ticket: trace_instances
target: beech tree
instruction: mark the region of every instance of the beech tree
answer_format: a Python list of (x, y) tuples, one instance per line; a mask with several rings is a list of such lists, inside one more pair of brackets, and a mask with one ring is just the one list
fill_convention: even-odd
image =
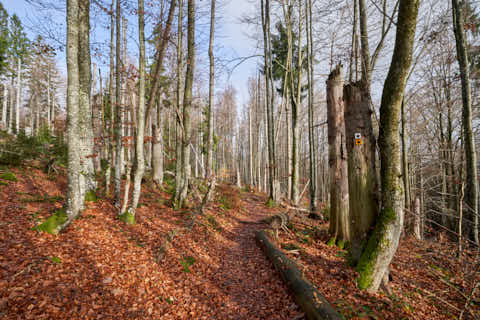
[(407, 76), (411, 65), (419, 2), (418, 0), (400, 0), (394, 51), (388, 74), (384, 86), (380, 111), (380, 130), (379, 139), (381, 170), (381, 194), (382, 208), (374, 230), (368, 241), (366, 249), (362, 254), (357, 267), (359, 273), (358, 286), (371, 292), (376, 292), (385, 276), (388, 276), (388, 267), (397, 249), (402, 231), (404, 219), (404, 198), (403, 183), (401, 179), (401, 168), (399, 130), (400, 110), (404, 92)]
[[(176, 142), (181, 146), (180, 150), (181, 162), (177, 158), (177, 166), (181, 165), (179, 170), (176, 173), (180, 175), (178, 182), (180, 183), (176, 185), (175, 207), (180, 208), (184, 206), (187, 195), (191, 173), (190, 154), (191, 122), (192, 93), (193, 87), (193, 76), (195, 64), (195, 0), (188, 0), (188, 6), (187, 10), (188, 14), (187, 43), (187, 65), (185, 77), (185, 85), (183, 99), (183, 105), (181, 127), (181, 140)], [(180, 46), (178, 50), (182, 50)]]
[(478, 175), (476, 152), (472, 127), (472, 110), (469, 62), (464, 28), (465, 22), (463, 13), (464, 1), (452, 0), (452, 13), (454, 25), (454, 31), (456, 40), (457, 58), (460, 69), (460, 73), (462, 86), (462, 99), (463, 107), (462, 112), (463, 138), (465, 146), (466, 176), (465, 201), (467, 205), (467, 217), (473, 222), (473, 226), (469, 230), (469, 236), (477, 245), (480, 244), (479, 239), (479, 231), (478, 227), (479, 221), (478, 204), (478, 182), (477, 173)]
[(95, 195), (96, 183), (94, 179), (93, 160), (93, 138), (90, 97), (91, 87), (90, 47), (89, 43), (90, 25), (89, 19), (90, 0), (68, 0), (67, 5), (67, 65), (68, 75), (67, 98), (67, 133), (68, 155), (66, 213), (64, 217), (61, 213), (57, 213), (58, 231), (70, 223), (80, 214), (84, 207), (85, 199), (89, 200)]

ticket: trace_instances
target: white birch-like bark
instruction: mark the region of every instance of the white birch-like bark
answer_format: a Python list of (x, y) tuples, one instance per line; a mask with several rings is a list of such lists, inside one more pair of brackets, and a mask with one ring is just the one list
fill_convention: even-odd
[(13, 128), (14, 124), (13, 120), (15, 112), (15, 103), (14, 101), (15, 97), (14, 80), (12, 76), (12, 80), (10, 88), (11, 88), (10, 93), (10, 110), (8, 122), (8, 133), (11, 134), (13, 133)]
[(8, 92), (6, 84), (4, 84), (3, 89), (3, 99), (2, 118), (2, 124), (4, 131), (7, 127), (7, 116), (8, 98)]
[(47, 127), (49, 131), (50, 133), (51, 131), (51, 107), (50, 88), (50, 68), (48, 68), (47, 73)]
[(138, 205), (141, 192), (141, 183), (145, 169), (144, 146), (145, 118), (145, 43), (144, 28), (145, 24), (144, 19), (144, 0), (138, 0), (138, 7), (139, 11), (138, 15), (139, 31), (140, 54), (139, 55), (139, 85), (137, 121), (137, 130), (135, 147), (136, 157), (136, 166), (134, 178), (134, 183), (132, 199), (132, 203), (128, 213), (135, 216), (135, 211)]
[(20, 113), (21, 93), (21, 88), (22, 84), (21, 77), (21, 59), (19, 58), (16, 60), (18, 61), (17, 74), (17, 92), (15, 108), (15, 127), (16, 131), (15, 131), (18, 135), (20, 128)]

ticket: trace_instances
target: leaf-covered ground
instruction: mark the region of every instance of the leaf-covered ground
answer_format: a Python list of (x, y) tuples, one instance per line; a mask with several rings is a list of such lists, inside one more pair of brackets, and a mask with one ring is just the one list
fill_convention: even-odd
[[(66, 180), (61, 175), (48, 176), (35, 167), (11, 169), (18, 181), (0, 180), (0, 319), (302, 319), (302, 313), (297, 307), (287, 289), (254, 241), (254, 231), (261, 229), (266, 225), (242, 222), (256, 222), (268, 215), (285, 209), (265, 207), (265, 195), (242, 191), (227, 185), (219, 186), (216, 201), (208, 207), (205, 217), (198, 216), (196, 225), (190, 230), (185, 227), (193, 210), (173, 211), (169, 206), (169, 194), (144, 184), (135, 226), (128, 226), (118, 220), (110, 199), (102, 197), (96, 202), (89, 202), (81, 218), (77, 220), (64, 232), (57, 236), (41, 234), (31, 229), (64, 203)], [(448, 319), (457, 315), (456, 311), (437, 299), (444, 300), (461, 310), (465, 301), (457, 291), (467, 292), (468, 283), (459, 281), (461, 265), (436, 254), (451, 255), (447, 243), (424, 242), (420, 245), (412, 240), (404, 240), (392, 266), (392, 295), (370, 295), (355, 289), (355, 271), (346, 265), (343, 251), (325, 245), (321, 235), (325, 225), (318, 223), (311, 227), (296, 222), (297, 233), (293, 234), (280, 233), (279, 244), (300, 247), (299, 254), (290, 254), (305, 271), (305, 276), (314, 282), (329, 301), (349, 318), (376, 319)], [(172, 231), (177, 234), (161, 260), (161, 245)], [(429, 296), (426, 289), (437, 297)], [(465, 318), (472, 317), (467, 311)]]

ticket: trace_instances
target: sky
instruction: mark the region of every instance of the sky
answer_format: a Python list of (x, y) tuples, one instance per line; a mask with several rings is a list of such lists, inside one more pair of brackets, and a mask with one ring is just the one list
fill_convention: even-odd
[[(246, 0), (217, 0), (217, 17), (215, 47), (217, 57), (218, 73), (218, 77), (216, 85), (217, 91), (223, 89), (226, 85), (231, 84), (237, 89), (238, 95), (238, 106), (240, 107), (248, 100), (248, 93), (246, 89), (246, 84), (249, 76), (255, 74), (259, 58), (249, 59), (244, 62), (240, 65), (230, 74), (227, 70), (232, 68), (240, 61), (235, 59), (256, 54), (256, 40), (249, 38), (247, 33), (252, 31), (245, 25), (241, 24), (240, 20), (243, 15), (250, 14), (254, 10), (254, 6)], [(17, 14), (25, 26), (26, 32), (31, 40), (36, 36), (37, 30), (43, 30), (42, 24), (37, 24), (36, 17), (40, 12), (29, 4), (24, 0), (0, 0), (10, 15)], [(91, 41), (104, 41), (109, 38), (109, 31), (102, 26), (92, 25), (92, 37)], [(131, 41), (135, 41), (136, 31), (136, 23), (133, 18), (129, 25), (130, 30), (129, 47), (136, 47)], [(57, 56), (58, 65), (61, 70), (66, 73), (65, 52), (59, 52)], [(64, 28), (65, 15), (56, 14), (55, 18), (59, 23), (58, 29)], [(208, 2), (204, 1), (198, 2), (196, 4), (205, 6)], [(202, 23), (208, 22), (207, 16)], [(206, 39), (204, 34), (203, 40), (198, 40), (203, 42)], [(130, 50), (137, 50), (134, 48), (130, 48)], [(63, 30), (57, 30), (58, 33)], [(206, 50), (203, 54), (206, 56)]]

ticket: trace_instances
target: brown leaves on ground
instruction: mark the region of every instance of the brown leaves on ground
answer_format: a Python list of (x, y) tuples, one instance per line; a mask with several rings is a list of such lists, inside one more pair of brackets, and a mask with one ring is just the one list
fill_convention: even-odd
[[(475, 281), (480, 281), (480, 272), (474, 268), (478, 263), (478, 253), (466, 251), (460, 263), (456, 256), (457, 248), (456, 243), (449, 242), (443, 237), (422, 241), (409, 237), (402, 238), (399, 248), (390, 267), (391, 280), (389, 284), (391, 290), (390, 294), (380, 291), (376, 294), (369, 294), (356, 288), (356, 280), (357, 274), (353, 268), (347, 265), (347, 251), (326, 245), (328, 225), (308, 220), (309, 227), (302, 223), (303, 219), (297, 219), (294, 224), (295, 234), (281, 233), (279, 245), (284, 248), (288, 255), (297, 262), (304, 272), (305, 278), (313, 282), (332, 305), (348, 319), (456, 319), (464, 308), (466, 300), (470, 294)], [(480, 290), (477, 291), (470, 309), (463, 314), (463, 319), (476, 319), (480, 317)]]
[[(281, 281), (254, 242), (253, 232), (262, 226), (240, 224), (239, 220), (259, 219), (261, 213), (246, 214), (249, 210), (229, 210), (219, 203), (213, 204), (190, 232), (184, 225), (192, 211), (174, 211), (165, 205), (170, 195), (144, 186), (135, 225), (128, 226), (119, 221), (110, 200), (101, 200), (89, 203), (81, 218), (74, 221), (64, 232), (57, 236), (37, 233), (31, 229), (63, 204), (66, 185), (64, 176), (52, 181), (39, 170), (28, 168), (23, 171), (13, 169), (19, 181), (0, 186), (0, 319), (291, 319), (301, 314)], [(160, 264), (155, 261), (160, 245), (169, 231), (182, 230), (173, 239), (171, 246)]]
[[(81, 218), (77, 220), (64, 232), (57, 236), (41, 234), (31, 229), (64, 203), (66, 178), (59, 176), (53, 181), (38, 169), (13, 170), (19, 181), (0, 186), (0, 319), (301, 319), (302, 315), (281, 280), (254, 241), (254, 231), (268, 226), (249, 222), (258, 222), (266, 216), (285, 211), (281, 208), (266, 209), (266, 196), (257, 193), (243, 192), (232, 186), (222, 185), (217, 189), (216, 202), (209, 205), (204, 216), (198, 217), (192, 231), (184, 226), (194, 210), (174, 211), (168, 207), (170, 195), (144, 185), (135, 225), (130, 227), (116, 219), (116, 212), (109, 199), (89, 203)], [(323, 244), (326, 225), (309, 220), (307, 225), (301, 221), (294, 222), (295, 231), (291, 233), (280, 231), (279, 243), (303, 270), (305, 277), (314, 283), (331, 304), (349, 319), (449, 319), (457, 317), (465, 302), (463, 295), (469, 294), (472, 283), (471, 256), (466, 253), (461, 264), (454, 257), (455, 246), (447, 242), (403, 240), (392, 265), (391, 296), (381, 293), (372, 295), (356, 289), (354, 270), (345, 263), (346, 252)], [(161, 262), (157, 263), (160, 248), (167, 238), (172, 239)], [(478, 293), (472, 311), (479, 314)], [(467, 311), (463, 318), (468, 319), (472, 315)], [(175, 237), (169, 237), (175, 231)]]

